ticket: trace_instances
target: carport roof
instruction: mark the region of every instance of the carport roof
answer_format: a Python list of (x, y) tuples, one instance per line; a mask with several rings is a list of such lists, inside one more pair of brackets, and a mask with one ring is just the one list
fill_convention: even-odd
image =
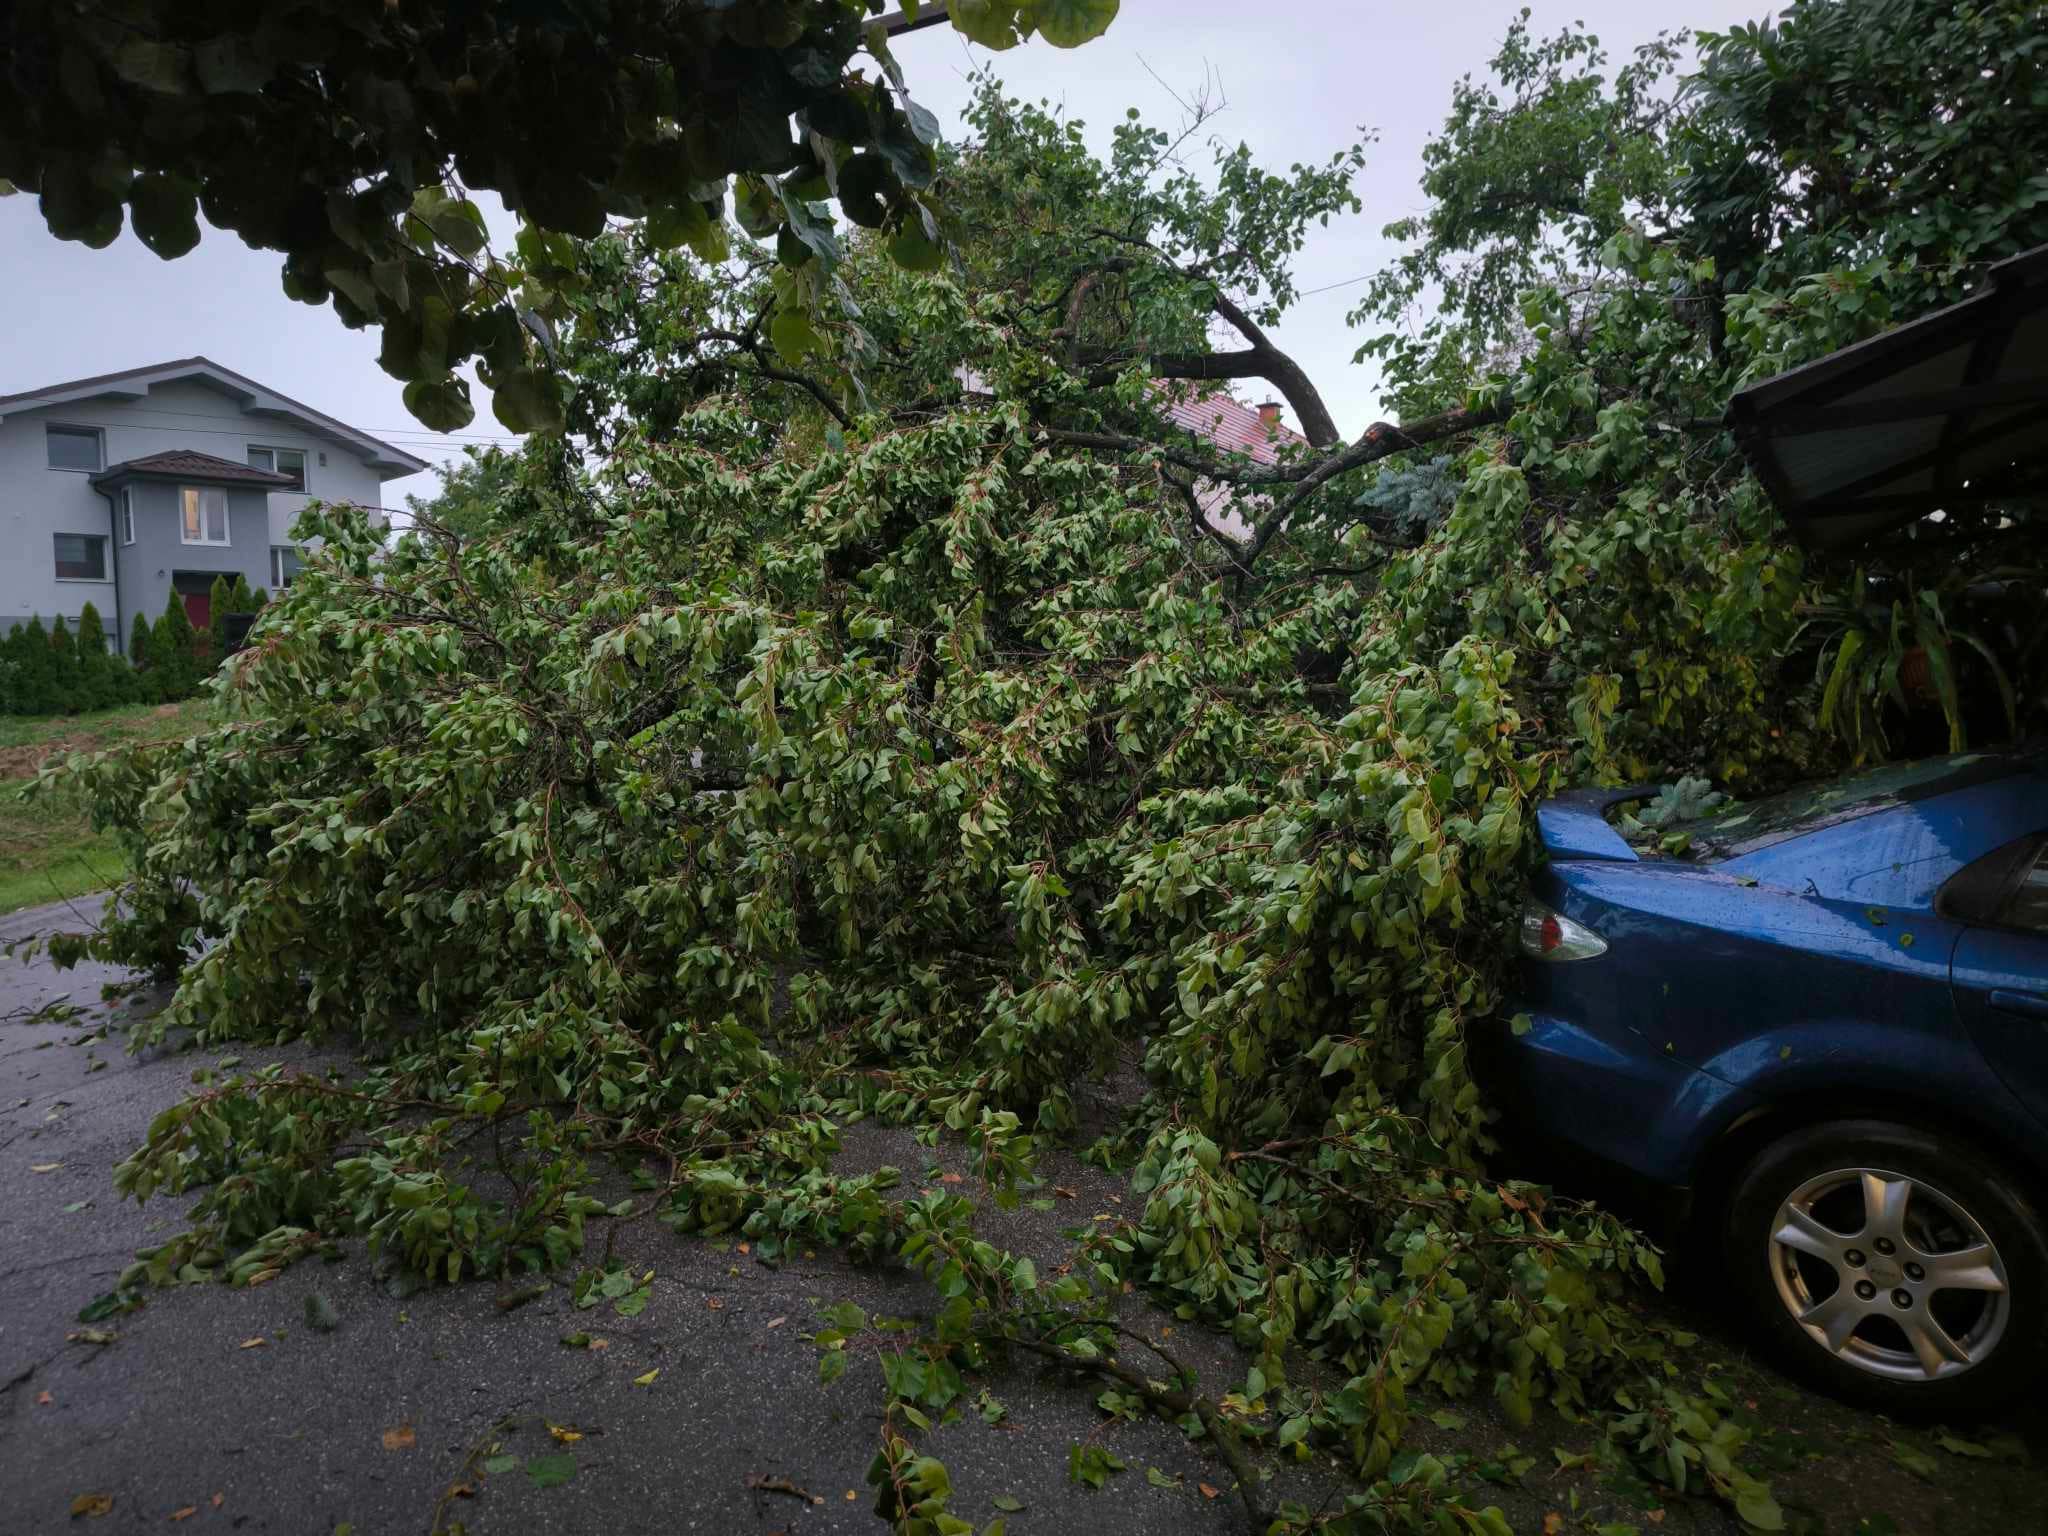
[(1727, 414), (1749, 461), (1800, 541), (1824, 549), (1853, 545), (1934, 511), (1995, 504), (2048, 493), (2048, 245), (1996, 263), (1981, 288), (1966, 300), (1737, 392)]

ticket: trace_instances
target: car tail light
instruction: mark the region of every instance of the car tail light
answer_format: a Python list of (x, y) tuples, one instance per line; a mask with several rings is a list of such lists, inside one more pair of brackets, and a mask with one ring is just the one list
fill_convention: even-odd
[(1596, 957), (1606, 952), (1608, 945), (1592, 930), (1531, 898), (1524, 902), (1520, 919), (1519, 942), (1522, 953), (1534, 959), (1549, 962), (1562, 962)]

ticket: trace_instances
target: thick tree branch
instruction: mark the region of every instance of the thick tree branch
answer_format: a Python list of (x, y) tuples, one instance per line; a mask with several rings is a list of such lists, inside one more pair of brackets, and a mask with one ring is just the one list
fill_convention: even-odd
[(1282, 393), (1302, 423), (1303, 434), (1314, 447), (1327, 449), (1341, 441), (1341, 436), (1317, 389), (1299, 365), (1273, 345), (1264, 332), (1247, 313), (1218, 290), (1212, 300), (1212, 308), (1251, 343), (1253, 354), (1264, 364), (1260, 373)]
[[(1147, 355), (1146, 362), (1156, 377), (1209, 380), (1258, 377), (1270, 382), (1295, 410), (1305, 436), (1313, 446), (1329, 450), (1341, 441), (1341, 434), (1310, 377), (1290, 356), (1280, 350), (1252, 317), (1217, 286), (1204, 267), (1183, 267), (1145, 240), (1098, 229), (1097, 234), (1147, 250), (1162, 265), (1183, 278), (1209, 285), (1211, 309), (1250, 343), (1247, 349), (1225, 353)], [(1077, 280), (1072, 290), (1065, 324), (1057, 334), (1068, 340), (1071, 360), (1078, 339), (1081, 304), (1093, 282), (1094, 273)], [(1127, 270), (1134, 263), (1127, 257), (1101, 263), (1096, 272)], [(1114, 379), (1114, 370), (1098, 369), (1087, 381), (1097, 388)]]
[(1322, 461), (1291, 490), (1257, 526), (1243, 562), (1252, 565), (1292, 515), (1315, 491), (1334, 477), (1408, 449), (1416, 448), (1505, 420), (1512, 413), (1513, 399), (1505, 393), (1492, 405), (1479, 410), (1453, 409), (1402, 427), (1383, 422), (1372, 425), (1351, 447)]

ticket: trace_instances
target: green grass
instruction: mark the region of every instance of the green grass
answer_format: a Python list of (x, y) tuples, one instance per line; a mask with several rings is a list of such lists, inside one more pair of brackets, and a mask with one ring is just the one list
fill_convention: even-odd
[(0, 914), (104, 889), (120, 880), (126, 871), (125, 859), (111, 837), (94, 832), (82, 808), (46, 797), (28, 801), (23, 791), (41, 759), (74, 751), (91, 752), (126, 743), (175, 739), (202, 729), (209, 721), (209, 701), (201, 699), (168, 706), (136, 705), (53, 719), (0, 718)]

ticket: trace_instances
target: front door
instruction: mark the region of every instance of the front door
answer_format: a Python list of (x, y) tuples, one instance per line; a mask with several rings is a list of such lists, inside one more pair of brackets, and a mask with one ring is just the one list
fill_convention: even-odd
[(195, 630), (202, 634), (207, 633), (210, 627), (210, 592), (185, 592), (181, 594), (189, 621)]

